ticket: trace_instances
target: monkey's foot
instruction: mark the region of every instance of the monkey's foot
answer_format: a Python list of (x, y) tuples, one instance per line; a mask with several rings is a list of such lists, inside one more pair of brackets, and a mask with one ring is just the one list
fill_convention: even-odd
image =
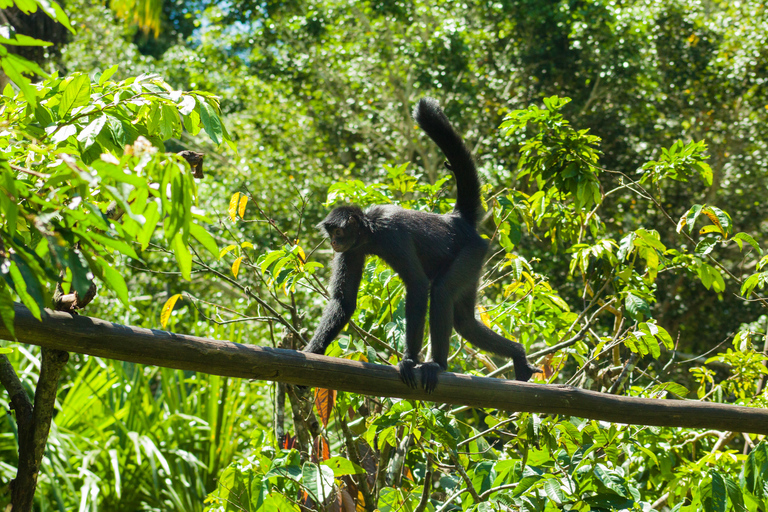
[(532, 365), (526, 361), (519, 363), (515, 362), (514, 366), (515, 372), (515, 380), (526, 382), (530, 380), (530, 379), (534, 373), (540, 373), (543, 371), (537, 367)]
[(399, 374), (401, 381), (413, 389), (417, 389), (417, 384), (414, 372), (414, 369), (418, 363), (411, 359), (405, 358), (400, 361), (398, 365)]
[(432, 361), (422, 364), (420, 367), (422, 378), (422, 387), (429, 395), (433, 392), (437, 385), (438, 379), (438, 375), (443, 369), (439, 363)]

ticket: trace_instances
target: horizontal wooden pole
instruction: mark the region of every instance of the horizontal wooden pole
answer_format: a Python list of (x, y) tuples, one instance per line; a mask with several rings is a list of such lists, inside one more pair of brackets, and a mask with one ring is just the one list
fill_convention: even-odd
[[(397, 397), (484, 408), (566, 415), (626, 424), (697, 428), (768, 434), (768, 411), (758, 408), (691, 401), (622, 397), (560, 385), (545, 385), (449, 373), (440, 374), (438, 388), (430, 395), (419, 389), (413, 390), (401, 382), (394, 367), (366, 363), (288, 350), (241, 344), (122, 325), (84, 316), (45, 310), (42, 322), (36, 320), (24, 306), (16, 305), (15, 331), (19, 342), (106, 358), (239, 378), (274, 381), (306, 386), (327, 388), (375, 396)], [(0, 321), (0, 339), (14, 339)]]

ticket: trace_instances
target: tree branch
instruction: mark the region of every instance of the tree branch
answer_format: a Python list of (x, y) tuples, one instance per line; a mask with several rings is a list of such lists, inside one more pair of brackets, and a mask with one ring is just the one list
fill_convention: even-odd
[[(120, 360), (241, 378), (276, 381), (305, 386), (314, 386), (376, 396), (386, 396), (505, 410), (567, 415), (627, 424), (697, 428), (768, 434), (768, 411), (764, 409), (695, 401), (652, 399), (616, 396), (559, 385), (542, 385), (448, 373), (441, 374), (439, 386), (432, 394), (410, 388), (400, 381), (397, 368), (288, 350), (233, 343), (121, 325), (83, 316), (44, 310), (42, 322), (37, 321), (25, 307), (16, 304), (16, 336), (19, 342)], [(5, 327), (0, 325), (0, 339), (14, 339)]]

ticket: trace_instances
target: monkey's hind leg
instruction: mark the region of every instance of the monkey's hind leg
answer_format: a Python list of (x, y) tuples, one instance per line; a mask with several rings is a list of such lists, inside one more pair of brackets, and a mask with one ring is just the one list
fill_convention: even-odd
[(528, 362), (524, 346), (520, 343), (508, 339), (498, 334), (478, 320), (474, 314), (476, 296), (474, 291), (464, 293), (455, 303), (454, 314), (455, 329), (458, 333), (473, 345), (481, 349), (512, 359), (515, 370), (515, 379), (521, 381), (528, 381), (534, 373), (538, 373), (542, 371)]

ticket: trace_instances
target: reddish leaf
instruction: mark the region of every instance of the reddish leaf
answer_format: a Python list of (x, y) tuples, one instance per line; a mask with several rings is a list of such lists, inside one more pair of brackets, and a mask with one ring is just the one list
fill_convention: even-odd
[(336, 395), (336, 391), (322, 388), (315, 388), (315, 405), (321, 421), (324, 427), (326, 428), (333, 408), (335, 404)]
[(555, 372), (554, 368), (552, 366), (552, 360), (555, 354), (549, 354), (545, 359), (543, 366), (543, 375), (546, 380), (550, 379)]
[(317, 463), (330, 458), (330, 451), (328, 443), (323, 436), (319, 435), (315, 439), (313, 446), (314, 448), (313, 452), (312, 461)]
[(295, 436), (290, 436), (289, 434), (285, 434), (284, 438), (282, 442), (282, 448), (285, 449), (290, 449), (294, 448), (297, 442), (297, 437)]

